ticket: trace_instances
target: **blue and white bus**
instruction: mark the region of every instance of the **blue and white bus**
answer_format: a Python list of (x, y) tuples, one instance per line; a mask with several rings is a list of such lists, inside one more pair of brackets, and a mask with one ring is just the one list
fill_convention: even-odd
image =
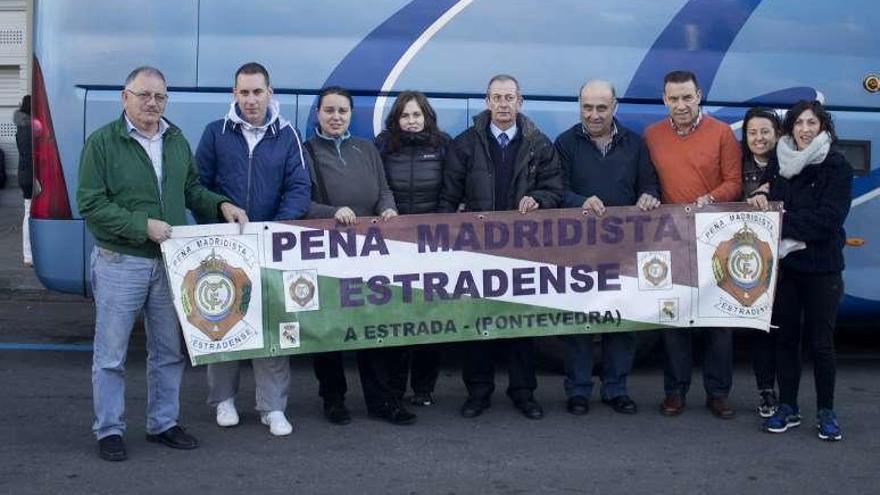
[(570, 0), (544, 1), (465, 0), (337, 0), (333, 2), (258, 0), (153, 0), (146, 2), (35, 0), (34, 8), (33, 112), (43, 129), (35, 138), (35, 173), (42, 191), (34, 197), (31, 224), (36, 275), (48, 289), (84, 294), (89, 292), (87, 262), (92, 243), (75, 203), (79, 154), (86, 135), (119, 115), (121, 82), (133, 67), (147, 64), (159, 67), (168, 79), (170, 98), (166, 114), (195, 146), (206, 123), (221, 116), (229, 102), (233, 71), (241, 64), (255, 59), (268, 67), (283, 113), (308, 135), (312, 132), (315, 96), (320, 87), (333, 84), (352, 89), (356, 97), (352, 132), (368, 137), (378, 133), (396, 91), (416, 88), (430, 95), (442, 128), (453, 135), (465, 129), (474, 115), (484, 109), (483, 94), (487, 80), (495, 73), (511, 73), (519, 79), (525, 96), (524, 110), (552, 139), (578, 119), (576, 92), (586, 78), (603, 78), (614, 82), (621, 100), (618, 117), (637, 132), (666, 113), (660, 98), (664, 73), (683, 68), (697, 73), (705, 96), (704, 110), (728, 122), (738, 133), (745, 108), (757, 104), (783, 109), (800, 98), (821, 98), (834, 113), (843, 147), (855, 170), (853, 205), (847, 224), (844, 316), (859, 318), (880, 314), (880, 229), (874, 220), (880, 197), (880, 153), (871, 153), (880, 142), (880, 9), (870, 0), (802, 2), (798, 0), (634, 0), (623, 2)]

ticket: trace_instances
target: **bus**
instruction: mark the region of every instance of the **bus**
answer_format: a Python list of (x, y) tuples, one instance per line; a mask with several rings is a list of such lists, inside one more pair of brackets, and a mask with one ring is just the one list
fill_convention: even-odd
[(880, 200), (880, 153), (872, 153), (873, 144), (880, 144), (880, 10), (869, 0), (811, 2), (808, 9), (798, 0), (651, 0), (610, 1), (394, 0), (325, 2), (261, 0), (153, 0), (146, 2), (36, 0), (33, 5), (33, 115), (40, 128), (34, 139), (34, 168), (40, 191), (33, 199), (30, 225), (36, 276), (50, 290), (89, 295), (88, 261), (93, 242), (78, 211), (75, 198), (80, 152), (86, 136), (121, 113), (120, 94), (125, 76), (137, 65), (154, 65), (167, 76), (170, 97), (165, 117), (180, 127), (194, 148), (207, 122), (222, 117), (230, 100), (233, 73), (240, 64), (256, 60), (268, 67), (282, 113), (308, 136), (313, 132), (315, 96), (321, 87), (339, 84), (355, 94), (352, 132), (367, 138), (377, 134), (397, 92), (415, 88), (428, 94), (442, 129), (453, 136), (468, 127), (471, 118), (484, 109), (485, 84), (494, 73), (507, 73), (519, 78), (525, 99), (523, 110), (552, 139), (578, 120), (577, 90), (586, 79), (603, 78), (615, 84), (620, 102), (617, 118), (637, 133), (666, 114), (661, 98), (663, 74), (681, 68), (697, 73), (704, 95), (703, 110), (726, 122), (739, 135), (745, 109), (758, 104), (782, 110), (802, 98), (819, 98), (833, 111), (841, 147), (855, 170), (852, 207), (847, 223), (844, 318), (869, 318), (880, 313), (880, 230), (874, 220)]

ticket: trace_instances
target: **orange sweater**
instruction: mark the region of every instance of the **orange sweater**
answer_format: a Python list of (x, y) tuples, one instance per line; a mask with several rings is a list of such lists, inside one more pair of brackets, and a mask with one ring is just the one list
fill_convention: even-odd
[(703, 113), (702, 121), (691, 134), (682, 137), (676, 134), (667, 119), (654, 123), (645, 130), (644, 138), (659, 177), (663, 203), (691, 203), (701, 196), (709, 193), (716, 202), (727, 202), (736, 201), (740, 198), (742, 184), (740, 147), (728, 125)]

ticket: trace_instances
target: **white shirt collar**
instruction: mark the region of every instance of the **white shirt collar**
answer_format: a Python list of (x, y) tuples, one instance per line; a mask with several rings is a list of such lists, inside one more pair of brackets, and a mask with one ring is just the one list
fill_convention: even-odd
[[(159, 123), (159, 128), (158, 132), (154, 137), (161, 137), (168, 130), (169, 126), (168, 122), (164, 118), (160, 118)], [(146, 137), (145, 135), (138, 130), (130, 120), (124, 112), (125, 123), (126, 121), (127, 130), (129, 134), (135, 132), (140, 135)]]
[(503, 131), (494, 124), (494, 122), (490, 122), (490, 130), (497, 141), (501, 133), (507, 134), (510, 142), (516, 136), (517, 130), (517, 126), (514, 122), (514, 125), (506, 130)]

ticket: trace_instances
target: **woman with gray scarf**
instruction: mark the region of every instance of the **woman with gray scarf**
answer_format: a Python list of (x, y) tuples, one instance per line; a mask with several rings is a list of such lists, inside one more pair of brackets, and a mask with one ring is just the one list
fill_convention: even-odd
[[(843, 293), (842, 272), (844, 268), (843, 248), (845, 241), (844, 223), (850, 208), (852, 171), (844, 156), (831, 147), (837, 138), (831, 116), (819, 101), (798, 101), (788, 112), (783, 123), (783, 135), (777, 144), (776, 163), (769, 164), (765, 177), (767, 183), (760, 192), (749, 198), (749, 203), (765, 209), (768, 201), (783, 201), (785, 211), (782, 218), (782, 244), (773, 314), (776, 336), (777, 373), (780, 396), (778, 410), (763, 423), (763, 430), (770, 433), (782, 433), (801, 424), (801, 417), (797, 401), (801, 370), (801, 339), (806, 337), (812, 353), (817, 402), (817, 426), (819, 439), (832, 441), (842, 439), (842, 433), (834, 411), (835, 363), (833, 333), (836, 325), (837, 309)], [(791, 246), (787, 254), (784, 246)]]

